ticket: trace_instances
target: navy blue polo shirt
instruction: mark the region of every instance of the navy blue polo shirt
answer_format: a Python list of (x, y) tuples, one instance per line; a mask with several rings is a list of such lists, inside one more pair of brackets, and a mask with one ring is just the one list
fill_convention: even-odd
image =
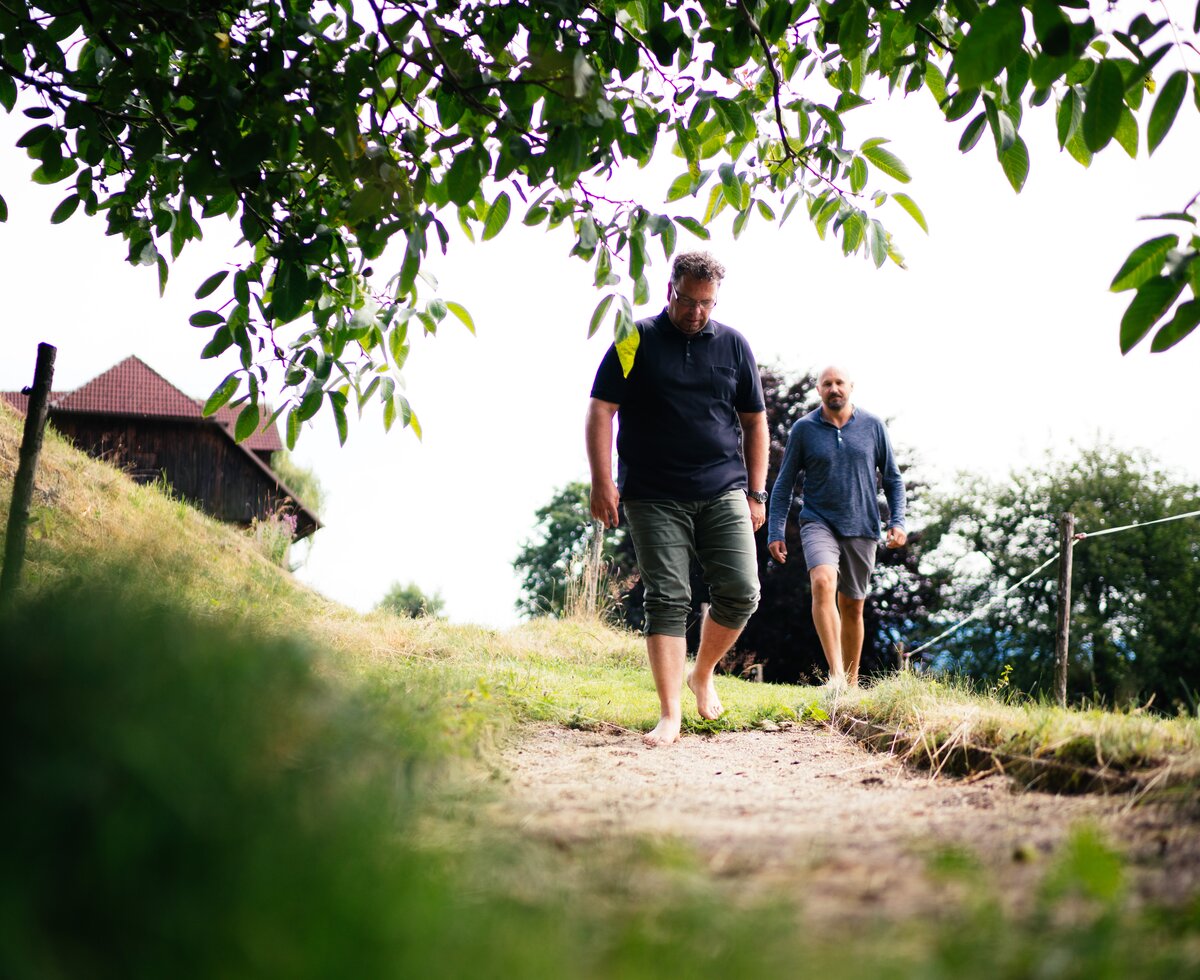
[(734, 489), (747, 489), (739, 413), (764, 412), (765, 406), (757, 363), (746, 339), (734, 329), (711, 319), (701, 332), (690, 337), (677, 330), (665, 312), (635, 323), (641, 338), (630, 374), (624, 377), (615, 347), (611, 345), (599, 367), (590, 396), (617, 405), (618, 488), (624, 500), (705, 500)]

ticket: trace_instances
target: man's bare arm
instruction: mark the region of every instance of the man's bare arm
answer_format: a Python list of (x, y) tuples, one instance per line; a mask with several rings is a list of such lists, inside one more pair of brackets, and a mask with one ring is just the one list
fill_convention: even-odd
[(590, 508), (592, 517), (610, 527), (616, 527), (618, 523), (619, 492), (612, 477), (613, 419), (618, 408), (617, 404), (592, 398), (589, 402), (585, 428), (586, 447), (591, 476)]

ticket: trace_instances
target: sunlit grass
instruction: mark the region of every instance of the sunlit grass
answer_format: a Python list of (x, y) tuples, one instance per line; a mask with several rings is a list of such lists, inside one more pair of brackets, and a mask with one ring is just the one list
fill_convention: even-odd
[[(245, 537), (83, 455), (51, 434), (43, 452), (20, 602), (0, 626), (6, 864), (0, 875), (0, 972), (6, 976), (371, 976), (656, 977), (681, 973), (917, 978), (931, 976), (1180, 976), (1200, 965), (1200, 909), (1144, 909), (1128, 904), (1119, 858), (1083, 831), (1048, 871), (1030, 916), (1004, 916), (979, 865), (944, 853), (931, 856), (929, 874), (950, 876), (963, 900), (940, 917), (816, 934), (804, 928), (805, 889), (740, 895), (736, 882), (717, 880), (685, 839), (606, 838), (560, 847), (489, 819), (500, 747), (527, 721), (645, 730), (658, 716), (642, 639), (587, 619), (541, 620), (505, 631), (349, 610), (314, 593), (262, 558)], [(1025, 754), (1160, 771), (1165, 760), (1179, 773), (1198, 756), (1196, 722), (1132, 712), (1071, 711), (972, 692), (967, 685), (901, 675), (854, 691), (759, 684), (719, 675), (716, 683), (728, 712), (717, 724), (687, 714), (692, 735), (773, 723), (856, 717), (938, 748), (976, 743)], [(0, 518), (6, 520), (19, 434), (16, 418), (0, 406)]]

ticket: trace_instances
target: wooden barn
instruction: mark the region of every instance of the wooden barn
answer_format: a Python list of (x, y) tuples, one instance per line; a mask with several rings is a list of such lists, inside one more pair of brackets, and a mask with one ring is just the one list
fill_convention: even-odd
[[(179, 495), (219, 520), (247, 527), (254, 518), (264, 519), (285, 509), (296, 516), (296, 540), (308, 536), (321, 526), (319, 519), (271, 469), (271, 455), (283, 447), (275, 424), (266, 425), (239, 445), (233, 437), (237, 411), (226, 407), (206, 419), (202, 414), (203, 401), (189, 397), (135, 356), (131, 356), (76, 390), (50, 394), (49, 422), (85, 452), (119, 466), (141, 484), (165, 478)], [(28, 395), (4, 391), (0, 396), (23, 414), (27, 409)]]

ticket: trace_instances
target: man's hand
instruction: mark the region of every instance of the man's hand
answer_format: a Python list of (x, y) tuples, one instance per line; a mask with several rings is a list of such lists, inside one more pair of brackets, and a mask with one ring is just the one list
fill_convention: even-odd
[(749, 497), (748, 500), (753, 531), (756, 532), (763, 526), (766, 521), (766, 509), (765, 505)]
[(894, 526), (887, 529), (886, 544), (886, 548), (891, 549), (895, 549), (903, 547), (906, 543), (907, 539), (906, 531), (898, 526)]
[(616, 528), (619, 520), (618, 510), (619, 500), (619, 492), (614, 482), (610, 479), (607, 483), (597, 482), (592, 484), (590, 496), (590, 510), (593, 518), (601, 522), (608, 528)]
[(768, 550), (771, 557), (779, 564), (785, 564), (787, 560), (787, 548), (784, 541), (780, 540), (768, 543)]

